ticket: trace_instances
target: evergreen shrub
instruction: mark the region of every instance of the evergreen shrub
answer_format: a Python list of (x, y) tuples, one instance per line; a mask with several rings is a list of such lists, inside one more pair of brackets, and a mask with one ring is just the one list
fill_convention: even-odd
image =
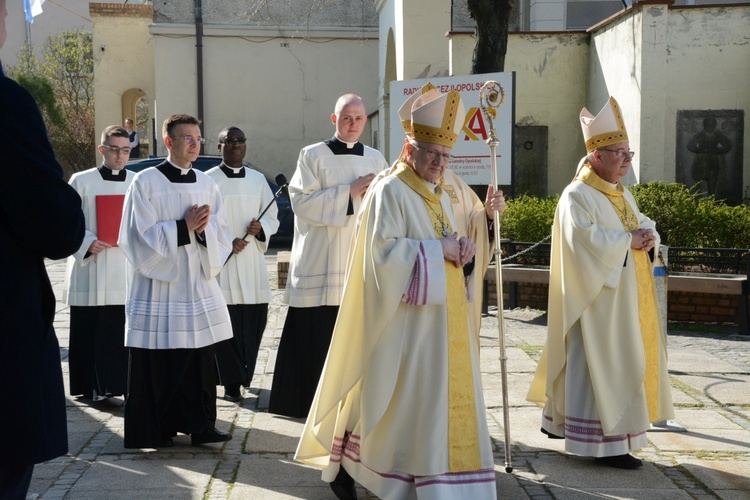
[(535, 196), (521, 195), (520, 197), (506, 200), (506, 209), (502, 217), (501, 228), (501, 237), (518, 242), (537, 242), (550, 235), (557, 203), (559, 199), (559, 195), (540, 198)]
[[(712, 196), (704, 197), (697, 190), (675, 182), (656, 181), (629, 187), (641, 211), (656, 222), (656, 227), (662, 238), (662, 244), (673, 247), (722, 248), (750, 248), (750, 207), (746, 205), (730, 206)], [(501, 237), (517, 242), (537, 242), (550, 235), (559, 196), (539, 197), (523, 195), (517, 198), (508, 200), (501, 224)]]
[(705, 197), (698, 192), (696, 187), (691, 188), (679, 183), (658, 181), (629, 187), (640, 210), (655, 222), (663, 244), (672, 247), (721, 248), (730, 248), (741, 249), (750, 248), (750, 207), (744, 205), (730, 206), (712, 196)]

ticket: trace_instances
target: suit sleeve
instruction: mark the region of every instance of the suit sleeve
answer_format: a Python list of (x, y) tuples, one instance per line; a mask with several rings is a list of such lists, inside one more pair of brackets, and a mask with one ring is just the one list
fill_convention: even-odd
[(81, 199), (74, 189), (64, 181), (62, 169), (54, 156), (39, 109), (30, 94), (11, 80), (0, 76), (0, 139), (2, 146), (2, 158), (0, 164), (3, 180), (0, 184), (0, 216), (8, 232), (3, 239), (16, 242), (30, 254), (55, 259), (67, 257), (79, 249), (84, 236), (85, 226)]

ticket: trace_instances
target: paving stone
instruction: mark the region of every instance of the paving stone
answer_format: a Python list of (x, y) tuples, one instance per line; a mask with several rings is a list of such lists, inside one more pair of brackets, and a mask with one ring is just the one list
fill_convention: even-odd
[[(735, 500), (750, 498), (750, 338), (711, 332), (670, 330), (668, 335), (669, 367), (676, 410), (675, 421), (688, 428), (688, 433), (648, 432), (648, 446), (634, 453), (647, 463), (637, 471), (623, 471), (596, 465), (591, 458), (573, 456), (564, 451), (564, 440), (550, 440), (539, 432), (541, 409), (524, 400), (546, 337), (546, 315), (540, 311), (521, 309), (504, 311), (508, 378), (512, 473), (505, 473), (504, 420), (496, 311), (492, 307), (482, 320), (480, 357), (488, 424), (493, 442), (498, 498), (571, 499), (600, 498), (659, 499), (716, 498)], [(273, 290), (269, 317), (250, 390), (239, 405), (217, 399), (217, 428), (232, 432), (232, 442), (192, 447), (189, 436), (177, 435), (174, 447), (161, 450), (128, 450), (123, 447), (124, 408), (91, 403), (83, 398), (66, 397), (70, 453), (35, 467), (28, 499), (174, 499), (330, 499), (333, 495), (317, 469), (299, 464), (292, 459), (305, 419), (290, 419), (266, 413), (277, 351), (287, 309), (282, 303), (283, 290)], [(55, 326), (61, 346), (61, 363), (67, 385), (68, 374), (69, 308), (58, 302)], [(65, 261), (47, 262), (55, 277), (53, 289), (60, 300)], [(270, 273), (276, 273), (274, 256), (266, 255)], [(376, 497), (359, 487), (359, 498), (368, 500)]]

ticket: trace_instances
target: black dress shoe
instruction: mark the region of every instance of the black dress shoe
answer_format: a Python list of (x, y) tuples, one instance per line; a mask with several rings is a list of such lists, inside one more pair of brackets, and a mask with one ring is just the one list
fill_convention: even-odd
[(643, 464), (643, 462), (629, 454), (624, 454), (624, 455), (601, 457), (596, 457), (595, 459), (596, 463), (607, 466), (622, 469), (626, 469), (630, 470), (640, 468)]
[(549, 439), (564, 439), (564, 437), (553, 434), (543, 428), (540, 428), (541, 432), (546, 435)]
[(355, 487), (355, 483), (353, 479), (342, 466), (340, 469), (334, 481), (330, 483), (330, 488), (339, 500), (357, 500), (357, 496)]
[(198, 445), (210, 443), (223, 442), (231, 440), (233, 438), (230, 434), (219, 431), (215, 428), (214, 428), (204, 433), (195, 433), (191, 435), (191, 441), (192, 445)]
[(165, 448), (169, 448), (174, 446), (174, 442), (173, 442), (172, 438), (167, 438), (153, 447), (156, 449)]
[(235, 387), (225, 386), (224, 400), (237, 403), (242, 401), (241, 389), (239, 385)]

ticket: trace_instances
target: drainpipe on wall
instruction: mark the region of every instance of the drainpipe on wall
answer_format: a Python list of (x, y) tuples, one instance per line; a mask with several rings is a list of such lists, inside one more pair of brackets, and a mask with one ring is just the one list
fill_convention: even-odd
[[(203, 60), (203, 47), (202, 43), (203, 33), (202, 4), (202, 0), (195, 0), (195, 14), (196, 36), (196, 47), (197, 51), (196, 56), (197, 84), (197, 117), (201, 122), (200, 128), (202, 136), (205, 136), (203, 132), (205, 124), (203, 114), (204, 103)], [(201, 145), (200, 154), (204, 154), (204, 145)]]

